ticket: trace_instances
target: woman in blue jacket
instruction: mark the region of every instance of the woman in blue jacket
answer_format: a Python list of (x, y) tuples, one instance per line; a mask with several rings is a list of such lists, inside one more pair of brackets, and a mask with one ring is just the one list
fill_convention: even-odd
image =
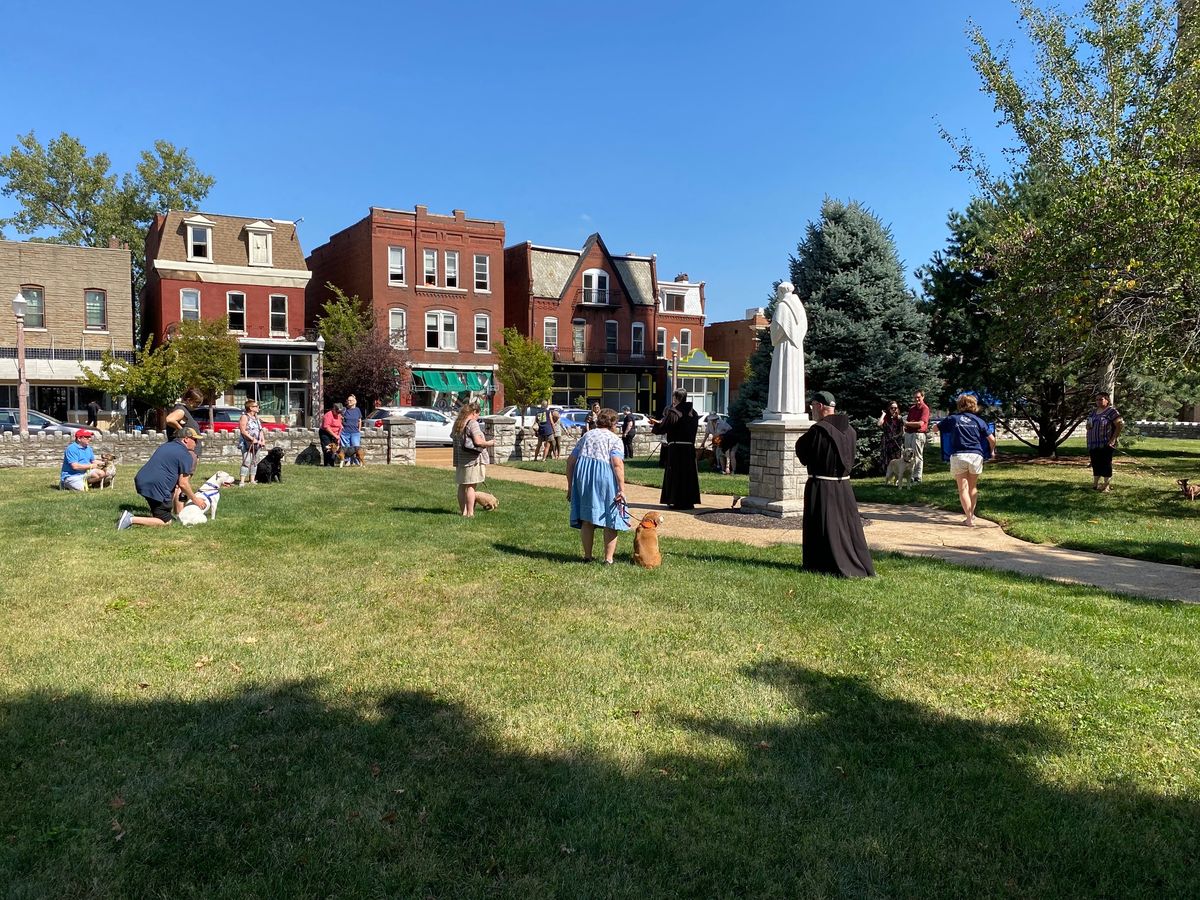
[(941, 434), (943, 460), (950, 463), (950, 471), (956, 481), (960, 502), (966, 518), (964, 524), (969, 527), (974, 525), (975, 511), (978, 499), (977, 480), (982, 471), (984, 461), (992, 457), (995, 447), (995, 436), (989, 432), (987, 424), (977, 415), (978, 405), (975, 395), (963, 394), (957, 398), (957, 412), (941, 420), (933, 428)]

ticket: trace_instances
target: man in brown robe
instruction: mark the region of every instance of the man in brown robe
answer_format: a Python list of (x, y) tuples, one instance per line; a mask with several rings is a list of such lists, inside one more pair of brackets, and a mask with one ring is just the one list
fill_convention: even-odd
[(673, 392), (672, 403), (661, 420), (652, 420), (653, 433), (666, 436), (666, 440), (660, 452), (660, 464), (665, 468), (659, 502), (673, 509), (690, 510), (701, 502), (695, 448), (695, 439), (699, 424), (699, 418), (687, 396), (686, 390), (678, 389)]
[(796, 443), (796, 454), (808, 471), (803, 508), (803, 570), (849, 577), (871, 577), (875, 575), (850, 479), (854, 464), (856, 433), (846, 415), (837, 413), (833, 396), (829, 392), (821, 391), (814, 394), (811, 405), (814, 424)]

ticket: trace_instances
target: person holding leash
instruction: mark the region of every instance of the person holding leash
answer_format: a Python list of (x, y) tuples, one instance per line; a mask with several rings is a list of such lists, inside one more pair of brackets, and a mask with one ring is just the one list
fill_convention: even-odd
[(245, 486), (248, 477), (251, 484), (255, 483), (254, 474), (257, 464), (259, 454), (265, 446), (263, 438), (264, 430), (259, 414), (260, 404), (255, 400), (247, 400), (238, 424), (239, 438), (238, 444), (242, 455), (239, 486)]

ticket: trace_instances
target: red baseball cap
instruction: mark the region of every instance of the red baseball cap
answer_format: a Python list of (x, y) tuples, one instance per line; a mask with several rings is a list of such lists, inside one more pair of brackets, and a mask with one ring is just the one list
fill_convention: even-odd
[(95, 434), (91, 431), (86, 429), (78, 429), (74, 434), (74, 438), (78, 439), (86, 437), (91, 437)]

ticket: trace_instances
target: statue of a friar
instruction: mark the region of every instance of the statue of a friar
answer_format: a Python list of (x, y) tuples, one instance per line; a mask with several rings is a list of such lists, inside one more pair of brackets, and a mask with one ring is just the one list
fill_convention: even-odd
[(805, 390), (805, 368), (803, 344), (808, 328), (806, 312), (791, 283), (782, 281), (776, 288), (776, 304), (770, 327), (773, 352), (770, 374), (768, 401), (764, 414), (764, 418), (807, 417)]

